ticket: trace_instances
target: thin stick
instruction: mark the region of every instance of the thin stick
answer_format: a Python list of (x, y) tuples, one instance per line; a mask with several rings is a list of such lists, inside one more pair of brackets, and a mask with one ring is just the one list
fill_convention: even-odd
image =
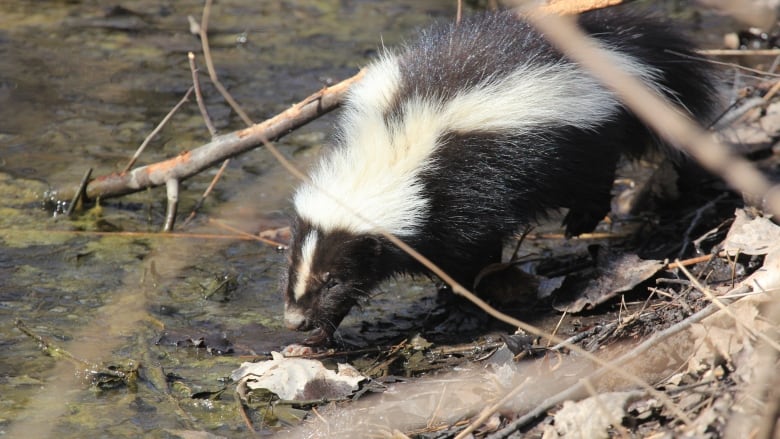
[(695, 52), (708, 56), (776, 56), (780, 55), (780, 49), (755, 49), (751, 50), (733, 49), (700, 49)]
[[(182, 181), (231, 157), (250, 150), (262, 145), (261, 138), (278, 139), (313, 120), (335, 109), (340, 103), (350, 86), (360, 80), (364, 74), (363, 70), (352, 77), (317, 92), (275, 116), (251, 127), (215, 137), (211, 142), (167, 160), (134, 169), (126, 173), (105, 175), (91, 180), (87, 186), (86, 194), (88, 199), (115, 197), (144, 190), (150, 187), (162, 185), (168, 178), (175, 177)], [(59, 191), (65, 197), (72, 196), (68, 188), (64, 188)]]
[(518, 258), (518, 253), (522, 244), (525, 239), (533, 229), (533, 226), (527, 225), (521, 234), (517, 239), (517, 243), (510, 259), (510, 262), (515, 262)]
[(65, 358), (77, 364), (79, 367), (87, 369), (96, 367), (95, 365), (85, 360), (76, 357), (69, 352), (57, 346), (45, 338), (33, 332), (20, 318), (15, 321), (15, 327), (23, 333), (37, 342), (42, 349), (49, 355), (55, 358)]
[(691, 242), (691, 235), (694, 229), (700, 222), (703, 215), (707, 210), (711, 209), (720, 201), (728, 195), (724, 193), (711, 200), (696, 210), (693, 218), (687, 228), (683, 236), (683, 242), (679, 251), (677, 259), (681, 259)]
[(770, 346), (780, 352), (780, 344), (762, 332), (758, 332), (745, 325), (722, 300), (715, 296), (710, 289), (705, 286), (683, 266), (679, 266), (680, 270), (688, 277), (694, 287), (705, 295), (713, 304), (723, 311), (739, 325), (745, 331), (753, 336), (761, 339)]
[[(566, 339), (562, 342), (555, 345), (548, 349), (552, 351), (557, 351), (564, 347), (577, 343), (595, 333), (598, 329), (602, 329), (600, 326), (596, 326), (590, 329), (585, 330), (570, 337)], [(611, 325), (616, 325), (616, 323), (611, 323)]]
[[(189, 51), (188, 56), (193, 79), (193, 84), (195, 88), (196, 98), (200, 111), (212, 138), (216, 135), (216, 131), (203, 101), (199, 83), (195, 61), (195, 57), (193, 53)], [(230, 162), (230, 158), (223, 161), (218, 171), (212, 179), (210, 183), (199, 199), (186, 219), (184, 223), (185, 226), (190, 223), (197, 213), (202, 207), (205, 201), (223, 174)]]
[[(125, 237), (129, 239), (146, 238), (152, 239), (163, 238), (194, 239), (214, 239), (237, 240), (253, 240), (267, 243), (277, 247), (279, 243), (254, 235), (242, 232), (243, 235), (228, 235), (212, 234), (190, 233), (171, 233), (161, 234), (157, 232), (131, 232), (127, 231), (113, 232), (90, 231), (78, 230), (46, 230), (44, 234), (57, 234), (72, 235)], [(40, 235), (42, 230), (8, 229), (0, 229), (0, 234), (11, 234), (18, 235), (23, 233)]]
[(227, 224), (220, 221), (214, 219), (210, 219), (209, 222), (215, 224), (220, 227), (226, 230), (230, 231), (239, 235), (250, 237), (255, 240), (269, 244), (282, 249), (286, 249), (287, 247), (285, 244), (252, 234), (233, 227)]
[[(637, 346), (627, 353), (609, 363), (616, 365), (622, 364), (640, 357), (649, 350), (670, 337), (689, 328), (694, 324), (717, 312), (720, 308), (713, 303), (703, 309), (680, 322), (654, 335)], [(584, 388), (582, 381), (543, 401), (532, 410), (514, 421), (501, 431), (489, 436), (490, 439), (502, 439), (507, 437), (524, 425), (535, 419), (554, 406), (562, 402), (573, 398), (583, 392)], [(738, 300), (747, 292), (751, 290), (749, 286), (739, 286), (720, 298), (721, 304), (728, 305)], [(601, 368), (584, 379), (597, 380), (608, 370)]]
[(79, 185), (77, 190), (70, 203), (65, 213), (66, 216), (71, 216), (75, 209), (75, 207), (85, 192), (85, 190), (91, 176), (93, 169), (89, 168), (85, 173)]
[(617, 5), (623, 3), (623, 0), (548, 0), (541, 5), (539, 9), (548, 13), (564, 15), (570, 15)]
[(740, 120), (748, 113), (755, 108), (765, 106), (767, 101), (763, 98), (759, 97), (752, 97), (754, 98), (738, 99), (717, 117), (710, 125), (710, 127), (717, 131), (725, 128)]
[(202, 95), (198, 74), (198, 70), (193, 52), (188, 52), (188, 59), (192, 76), (193, 85), (195, 92), (197, 104), (203, 119), (210, 134), (213, 138), (217, 133), (206, 107)]
[(734, 63), (713, 60), (713, 59), (685, 54), (671, 50), (666, 49), (665, 52), (671, 53), (684, 58), (696, 60), (706, 62), (717, 65), (726, 66), (740, 70), (749, 72), (757, 74), (764, 76), (775, 77), (780, 77), (780, 74), (776, 74), (769, 71), (751, 68)]
[(446, 395), (447, 389), (447, 384), (445, 383), (438, 398), (437, 404), (432, 413), (427, 423), (427, 428), (435, 428), (436, 419), (441, 409), (441, 406)]
[(199, 199), (184, 223), (185, 226), (191, 222), (194, 218), (197, 213), (202, 207), (205, 201), (212, 191), (223, 174), (230, 162), (230, 159), (225, 159), (222, 164), (208, 186)]
[(214, 85), (231, 107), (247, 126), (251, 126), (253, 122), (220, 82), (213, 64), (210, 51), (207, 32), (212, 0), (206, 0), (203, 11), (200, 29), (200, 35), (204, 57), (209, 75), (211, 80)]
[(149, 135), (147, 136), (120, 174), (122, 175), (128, 172), (132, 167), (150, 142), (188, 99), (194, 88), (190, 87), (182, 98), (167, 114)]
[(769, 102), (780, 90), (780, 80), (777, 80), (761, 99), (764, 101), (764, 107), (765, 107), (771, 102)]
[(684, 266), (694, 265), (702, 262), (706, 262), (711, 260), (714, 256), (713, 254), (704, 255), (684, 260), (675, 260), (675, 262), (669, 263), (666, 268), (672, 270)]
[[(191, 88), (195, 90), (196, 101), (202, 117), (212, 137), (216, 136), (216, 131), (206, 108), (203, 100), (198, 77), (198, 70), (195, 63), (195, 57), (192, 52), (188, 52), (188, 59), (192, 77), (193, 84)], [(178, 207), (179, 179), (172, 178), (166, 182), (167, 194), (167, 205), (166, 218), (163, 230), (165, 232), (172, 232), (175, 222), (175, 218)]]
[[(567, 311), (564, 311), (558, 321), (555, 327), (552, 332), (553, 336), (557, 335), (559, 329), (567, 315)], [(550, 348), (552, 341), (551, 339), (548, 339), (546, 348)]]
[[(199, 27), (199, 34), (201, 39), (202, 49), (211, 81), (247, 126), (252, 126), (252, 121), (221, 83), (219, 80), (214, 67), (210, 51), (207, 32), (211, 6), (211, 0), (208, 0), (204, 6), (201, 23)], [(230, 162), (229, 158), (224, 160), (219, 169), (185, 221), (185, 225), (190, 222), (201, 208), (217, 183), (221, 178)], [(217, 134), (205, 108), (200, 99), (199, 104), (206, 123), (213, 138)], [(193, 70), (193, 81), (196, 85), (196, 92), (198, 92), (197, 81), (197, 76)], [(191, 60), (191, 65), (194, 65), (194, 55), (190, 54)]]
[(166, 183), (167, 204), (166, 217), (163, 229), (164, 232), (171, 232), (174, 228), (178, 204), (179, 188), (179, 179), (171, 178)]
[(454, 439), (464, 439), (470, 435), (475, 430), (479, 427), (505, 404), (519, 393), (530, 381), (531, 377), (527, 377), (524, 381), (515, 387), (496, 403), (484, 410), (476, 419), (457, 435)]
[(237, 390), (236, 393), (237, 397), (235, 399), (238, 409), (238, 411), (247, 428), (250, 432), (255, 433), (255, 430), (251, 419), (242, 401), (241, 396)]

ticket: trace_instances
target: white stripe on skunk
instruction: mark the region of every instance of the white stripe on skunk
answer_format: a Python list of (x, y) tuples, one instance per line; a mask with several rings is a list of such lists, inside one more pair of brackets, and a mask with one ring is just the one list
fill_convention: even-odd
[(306, 279), (309, 277), (317, 241), (317, 231), (313, 230), (308, 233), (304, 239), (301, 249), (301, 257), (298, 269), (298, 281), (293, 288), (293, 295), (296, 301), (301, 299), (306, 292)]
[[(604, 86), (550, 46), (535, 30), (509, 13), (491, 13), (468, 18), (458, 25), (437, 25), (399, 52), (386, 52), (368, 68), (363, 80), (350, 90), (341, 118), (337, 143), (312, 171), (311, 182), (300, 187), (293, 198), (296, 215), (286, 282), (285, 309), (287, 325), (293, 329), (320, 328), (319, 342), (329, 337), (358, 298), (368, 295), (379, 282), (398, 273), (421, 273), (425, 269), (378, 234), (380, 229), (397, 235), (468, 286), (483, 266), (498, 261), (502, 240), (549, 209), (568, 208), (567, 234), (574, 235), (591, 230), (609, 209), (609, 195), (619, 155), (639, 156), (653, 137)], [(678, 102), (695, 117), (704, 118), (711, 112), (715, 93), (706, 65), (674, 53), (691, 53), (690, 44), (661, 22), (628, 14), (604, 11), (580, 16), (580, 25), (610, 53), (617, 66), (637, 76), (659, 93)]]
[[(539, 66), (528, 60), (508, 76), (489, 76), (473, 86), (460, 90), (445, 103), (426, 95), (414, 96), (403, 103), (398, 118), (389, 122), (384, 119), (394, 94), (400, 87), (399, 61), (395, 55), (386, 53), (381, 59), (368, 67), (364, 79), (350, 90), (341, 124), (341, 145), (327, 156), (311, 174), (311, 183), (300, 187), (294, 197), (295, 209), (299, 216), (325, 232), (340, 229), (356, 233), (376, 233), (379, 228), (401, 237), (414, 234), (428, 215), (428, 201), (421, 195), (422, 187), (417, 175), (436, 163), (431, 161), (444, 133), (487, 132), (523, 136), (542, 126), (568, 126), (584, 129), (593, 129), (616, 115), (621, 107), (615, 96), (587, 73), (567, 61)], [(645, 80), (648, 85), (658, 88), (658, 71), (620, 52), (612, 51), (615, 65)], [(355, 212), (373, 223), (364, 222)], [(333, 198), (340, 200), (342, 205), (334, 204)]]

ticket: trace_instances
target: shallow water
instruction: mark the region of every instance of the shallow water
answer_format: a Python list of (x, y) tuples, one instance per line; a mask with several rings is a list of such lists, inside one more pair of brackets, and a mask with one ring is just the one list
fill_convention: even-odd
[[(284, 257), (272, 246), (237, 238), (224, 224), (250, 233), (281, 225), (293, 181), (262, 148), (234, 159), (195, 223), (177, 230), (203, 237), (157, 236), (164, 218), (165, 190), (156, 189), (100, 203), (100, 208), (79, 212), (71, 219), (51, 213), (57, 190), (73, 188), (90, 166), (96, 176), (120, 170), (139, 144), (191, 85), (187, 51), (200, 52), (200, 41), (188, 32), (188, 14), (200, 20), (202, 1), (165, 2), (142, 0), (126, 3), (3, 0), (0, 4), (0, 347), (0, 435), (11, 437), (167, 437), (175, 430), (206, 430), (228, 437), (246, 432), (231, 396), (215, 401), (185, 398), (192, 393), (222, 389), (225, 376), (242, 361), (235, 356), (212, 356), (216, 349), (245, 354), (276, 349), (303, 336), (283, 330), (277, 278)], [(255, 121), (266, 119), (329, 83), (351, 76), (383, 43), (391, 45), (435, 16), (453, 16), (450, 1), (218, 1), (212, 9), (209, 31), (214, 61), (222, 82)], [(207, 142), (209, 136), (194, 102), (185, 105), (147, 149), (138, 164), (153, 163)], [(84, 364), (45, 355), (34, 341), (13, 326), (18, 318), (33, 332), (85, 362), (100, 365), (142, 364), (138, 388), (102, 391), (91, 388)], [(326, 138), (333, 116), (326, 116), (279, 142), (283, 151), (305, 167)], [(220, 133), (242, 128), (242, 124), (201, 74), (207, 108)], [(213, 169), (182, 183), (180, 212), (186, 216), (214, 173)], [(192, 347), (202, 337), (205, 348)], [(233, 235), (221, 240), (213, 234)]]
[[(206, 431), (227, 437), (248, 434), (231, 396), (215, 399), (190, 399), (189, 394), (222, 390), (225, 378), (242, 360), (237, 355), (265, 352), (304, 337), (283, 329), (277, 280), (284, 256), (271, 246), (242, 238), (227, 230), (228, 226), (252, 233), (284, 225), (283, 215), (294, 179), (281, 169), (262, 148), (234, 159), (195, 223), (176, 230), (190, 236), (158, 234), (164, 219), (165, 191), (159, 188), (99, 203), (101, 207), (80, 211), (72, 218), (52, 214), (58, 191), (74, 187), (88, 168), (101, 175), (120, 170), (145, 137), (191, 85), (186, 53), (200, 51), (200, 43), (188, 30), (188, 14), (200, 19), (202, 1), (105, 3), (97, 0), (51, 1), (2, 0), (0, 8), (0, 353), (0, 435), (11, 437), (169, 437), (183, 430)], [(453, 0), (381, 0), (259, 1), (219, 0), (213, 8), (209, 28), (213, 56), (221, 81), (255, 121), (266, 119), (325, 85), (353, 75), (382, 44), (391, 46), (434, 17), (453, 17)], [(209, 136), (194, 102), (181, 109), (142, 155), (140, 165), (158, 161), (207, 142)], [(33, 332), (89, 364), (141, 365), (139, 386), (101, 392), (90, 385), (85, 365), (62, 357), (46, 356), (35, 341), (14, 327), (17, 318)], [(363, 317), (392, 312), (402, 315), (433, 287), (426, 283), (391, 288), (343, 325), (355, 328)], [(326, 140), (334, 115), (329, 115), (281, 140), (278, 146), (302, 167), (309, 163)], [(201, 74), (207, 107), (220, 133), (239, 129), (243, 125)], [(182, 183), (180, 212), (186, 216), (216, 171), (211, 170)], [(226, 356), (211, 355), (220, 350), (234, 353)]]

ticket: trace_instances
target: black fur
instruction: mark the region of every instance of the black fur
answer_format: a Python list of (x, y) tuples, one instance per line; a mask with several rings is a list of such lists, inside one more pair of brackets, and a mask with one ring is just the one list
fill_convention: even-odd
[[(550, 209), (569, 208), (564, 223), (569, 236), (591, 231), (608, 212), (616, 164), (621, 155), (640, 156), (655, 139), (653, 135), (625, 109), (618, 116), (589, 131), (570, 127), (542, 126), (523, 137), (489, 132), (445, 133), (435, 154), (437, 166), (423, 173), (424, 195), (431, 203), (431, 212), (420, 232), (404, 240), (468, 288), (483, 266), (499, 261), (503, 240)], [(529, 25), (507, 13), (474, 15), (458, 25), (444, 23), (433, 27), (401, 52), (402, 86), (385, 117), (386, 121), (398, 120), (403, 102), (417, 95), (447, 101), (460, 90), (490, 77), (506, 76), (527, 61), (539, 66), (567, 61)], [(310, 293), (296, 306), (305, 311), (306, 320), (294, 329), (321, 328), (329, 337), (358, 299), (370, 293), (378, 283), (398, 273), (425, 273), (420, 265), (381, 236), (357, 236), (344, 232), (323, 234), (314, 257)], [(585, 31), (611, 49), (626, 53), (663, 72), (660, 84), (674, 93), (670, 98), (683, 104), (692, 115), (704, 122), (716, 103), (713, 81), (706, 64), (676, 54), (692, 54), (691, 43), (660, 21), (607, 10), (582, 15), (578, 21)], [(292, 291), (302, 238), (313, 226), (297, 218), (286, 302), (294, 302)]]

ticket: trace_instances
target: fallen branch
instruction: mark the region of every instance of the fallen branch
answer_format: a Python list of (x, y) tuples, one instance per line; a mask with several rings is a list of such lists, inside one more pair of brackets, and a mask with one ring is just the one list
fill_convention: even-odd
[[(211, 142), (167, 160), (134, 169), (126, 173), (115, 173), (95, 178), (86, 186), (86, 198), (90, 199), (115, 197), (162, 185), (171, 179), (184, 180), (227, 159), (262, 145), (264, 140), (274, 140), (279, 138), (332, 110), (338, 106), (349, 87), (363, 76), (363, 70), (354, 76), (313, 94), (290, 108), (263, 122), (245, 129), (214, 137)], [(62, 198), (70, 198), (72, 191), (59, 191)]]
[(122, 173), (126, 172), (135, 164), (137, 160), (153, 138), (161, 131), (164, 126), (168, 123), (175, 113), (179, 110), (181, 106), (185, 104), (193, 90), (193, 87), (190, 87), (182, 98), (166, 115), (162, 120), (144, 140), (135, 153), (123, 169)]

